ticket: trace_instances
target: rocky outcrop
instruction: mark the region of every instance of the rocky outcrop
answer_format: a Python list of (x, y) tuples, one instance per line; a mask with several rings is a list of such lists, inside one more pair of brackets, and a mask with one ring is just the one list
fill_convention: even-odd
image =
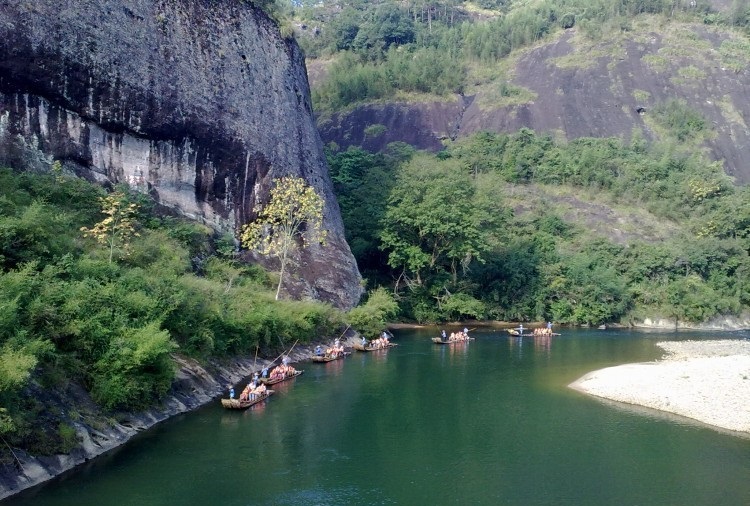
[[(454, 101), (442, 102), (368, 104), (320, 119), (320, 131), (325, 142), (334, 142), (343, 148), (353, 145), (380, 150), (389, 142), (404, 140), (422, 149), (439, 150), (442, 140), (466, 136), (479, 131), (514, 132), (524, 127), (564, 140), (586, 137), (618, 137), (628, 142), (636, 130), (646, 139), (658, 139), (661, 134), (654, 121), (654, 107), (674, 99), (680, 100), (704, 118), (707, 132), (703, 144), (711, 158), (723, 161), (726, 172), (740, 183), (750, 183), (750, 127), (747, 119), (750, 115), (750, 57), (747, 52), (747, 37), (729, 30), (698, 24), (664, 23), (657, 28), (649, 24), (651, 18), (644, 17), (634, 21), (630, 31), (596, 42), (585, 39), (574, 28), (562, 32), (546, 43), (514, 55), (508, 86), (503, 93), (499, 82), (478, 83), (464, 91), (468, 97), (456, 96)], [(377, 138), (367, 135), (368, 129), (381, 133)], [(386, 127), (371, 129), (374, 124)]]
[(126, 183), (153, 196), (161, 204), (222, 231), (234, 232), (255, 217), (255, 206), (266, 201), (274, 178), (286, 175), (301, 176), (325, 198), (324, 226), (328, 231), (327, 244), (311, 246), (299, 260), (299, 279), (287, 288), (296, 295), (323, 299), (341, 307), (352, 307), (361, 296), (361, 278), (344, 237), (343, 226), (328, 174), (322, 147), (312, 116), (309, 89), (302, 54), (296, 43), (281, 36), (277, 25), (251, 3), (229, 0), (0, 0), (0, 162), (32, 167), (56, 159), (76, 173), (102, 181)]
[(630, 322), (630, 326), (637, 328), (642, 328), (676, 330), (721, 331), (737, 331), (750, 329), (750, 314), (744, 313), (739, 316), (721, 316), (713, 318), (705, 322), (697, 322), (677, 321), (673, 318), (658, 317), (647, 318)]

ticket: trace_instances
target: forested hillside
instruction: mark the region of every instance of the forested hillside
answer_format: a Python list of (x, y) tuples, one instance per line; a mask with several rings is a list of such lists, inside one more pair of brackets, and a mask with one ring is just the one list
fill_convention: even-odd
[[(176, 354), (206, 361), (212, 358), (261, 355), (301, 342), (339, 333), (345, 314), (320, 302), (274, 301), (274, 283), (262, 269), (236, 261), (233, 237), (219, 236), (203, 225), (154, 213), (151, 200), (122, 188), (110, 192), (76, 177), (63, 174), (58, 163), (53, 173), (38, 174), (0, 169), (0, 436), (6, 443), (0, 451), (0, 463), (12, 462), (10, 446), (38, 455), (65, 453), (80, 443), (70, 422), (84, 422), (86, 414), (74, 404), (81, 386), (107, 414), (140, 409), (156, 404), (173, 384)], [(51, 403), (65, 398), (67, 405), (51, 408)]]
[[(705, 77), (701, 65), (687, 66), (684, 61), (715, 51), (726, 74), (742, 84), (750, 59), (750, 10), (743, 2), (619, 1), (543, 1), (299, 2), (287, 13), (296, 20), (298, 36), (306, 49), (316, 105), (324, 135), (332, 116), (349, 114), (351, 128), (339, 130), (349, 149), (329, 142), (329, 160), (350, 243), (364, 276), (373, 284), (391, 287), (399, 297), (403, 318), (424, 322), (470, 318), (513, 320), (548, 320), (573, 324), (633, 323), (658, 316), (682, 325), (745, 312), (750, 301), (747, 288), (749, 261), (747, 190), (725, 172), (725, 162), (704, 146), (730, 144), (747, 130), (741, 111), (731, 106), (747, 90), (719, 105), (726, 120), (719, 124), (675, 92), (656, 101), (646, 90), (630, 89), (625, 92), (643, 108), (631, 112), (645, 128), (629, 130), (622, 136), (566, 135), (566, 131), (512, 128), (512, 119), (531, 107), (508, 112), (504, 130), (447, 136), (432, 153), (421, 152), (415, 136), (426, 123), (446, 120), (436, 108), (415, 120), (420, 102), (451, 103), (456, 95), (472, 98), (459, 107), (481, 101), (486, 118), (503, 107), (545, 101), (529, 88), (516, 83), (519, 61), (531, 65), (544, 56), (545, 44), (566, 33), (577, 50), (557, 56), (559, 68), (587, 69), (586, 61), (623, 57), (617, 50), (646, 33), (673, 40), (649, 59), (672, 90), (697, 87)], [(595, 104), (596, 96), (581, 96), (578, 104), (606, 124), (614, 121)], [(586, 88), (584, 70), (567, 73), (570, 89)], [(386, 126), (364, 113), (369, 106), (394, 120)], [(389, 102), (409, 103), (409, 114), (397, 116)], [(593, 69), (609, 80), (614, 63)], [(623, 82), (611, 81), (604, 88), (620, 93)], [(567, 97), (568, 90), (547, 91)], [(710, 49), (703, 41), (713, 37)], [(456, 132), (467, 125), (452, 125)]]

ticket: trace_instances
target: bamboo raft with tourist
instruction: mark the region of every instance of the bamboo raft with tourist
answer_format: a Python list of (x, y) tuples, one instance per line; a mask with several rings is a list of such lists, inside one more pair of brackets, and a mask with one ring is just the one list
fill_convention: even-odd
[(470, 337), (466, 339), (452, 339), (452, 341), (449, 337), (447, 340), (443, 341), (441, 337), (435, 337), (431, 338), (433, 342), (433, 343), (443, 345), (455, 344), (459, 343), (463, 343), (476, 339)]
[(362, 345), (361, 343), (357, 343), (352, 346), (355, 350), (363, 352), (369, 352), (376, 351), (398, 346), (398, 344), (392, 343), (385, 345), (373, 346), (369, 344), (367, 345)]
[[(302, 374), (304, 371), (296, 369), (289, 364), (290, 359), (289, 355), (296, 345), (298, 340), (288, 352), (283, 352), (269, 363), (272, 364), (281, 357), (283, 362), (272, 370), (270, 375), (268, 375), (268, 366), (264, 367), (262, 374), (263, 377), (256, 371), (249, 382), (240, 394), (239, 398), (235, 398), (235, 392), (234, 387), (230, 385), (229, 390), (229, 398), (222, 398), (221, 401), (222, 406), (227, 409), (246, 409), (264, 400), (274, 393), (274, 390), (267, 389), (267, 385), (273, 385)], [(253, 368), (257, 362), (258, 347), (257, 346)]]
[(366, 338), (363, 337), (361, 342), (353, 344), (353, 348), (358, 351), (367, 352), (376, 351), (393, 347), (398, 345), (390, 342), (388, 334), (385, 332), (383, 332), (382, 336), (372, 340), (368, 342)]
[(518, 326), (520, 327), (507, 329), (510, 334), (514, 336), (530, 336), (539, 337), (560, 336), (560, 333), (556, 333), (552, 331), (552, 323), (548, 322), (546, 327), (528, 328), (524, 328), (523, 325)]
[(351, 353), (345, 351), (344, 348), (339, 339), (336, 339), (333, 345), (325, 348), (324, 350), (320, 345), (315, 348), (315, 353), (311, 359), (314, 362), (322, 363), (329, 362), (342, 358)]
[(286, 371), (283, 370), (275, 374), (273, 373), (281, 367), (283, 367), (283, 363), (282, 365), (275, 368), (268, 377), (261, 377), (259, 381), (268, 386), (270, 386), (296, 377), (304, 373), (304, 370), (297, 370), (290, 367), (292, 366), (286, 366), (292, 369), (291, 370), (290, 373), (287, 369)]
[(348, 352), (344, 352), (339, 354), (329, 355), (314, 356), (310, 359), (314, 362), (325, 363), (340, 359), (351, 353)]
[(222, 406), (227, 409), (243, 410), (263, 401), (275, 393), (275, 390), (266, 389), (260, 394), (247, 397), (242, 397), (238, 399), (232, 398), (222, 398), (221, 401)]
[(442, 331), (440, 337), (433, 337), (432, 342), (436, 344), (445, 345), (451, 344), (462, 343), (470, 341), (476, 339), (469, 336), (468, 331), (465, 327), (463, 331), (453, 332), (449, 335), (446, 334), (445, 330)]

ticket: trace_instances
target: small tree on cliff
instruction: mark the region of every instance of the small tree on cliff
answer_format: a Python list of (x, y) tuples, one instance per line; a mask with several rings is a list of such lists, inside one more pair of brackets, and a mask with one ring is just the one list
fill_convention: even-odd
[(281, 264), (279, 282), (276, 295), (278, 301), (286, 267), (290, 259), (290, 253), (299, 241), (302, 248), (313, 241), (325, 241), (326, 232), (322, 227), (324, 200), (311, 186), (306, 185), (302, 178), (292, 177), (284, 177), (276, 180), (271, 192), (270, 202), (264, 207), (254, 209), (258, 215), (257, 220), (244, 226), (241, 236), (242, 245), (249, 249), (255, 250), (262, 254), (278, 257)]
[(115, 248), (120, 245), (127, 253), (130, 239), (139, 236), (135, 228), (138, 205), (129, 201), (128, 196), (123, 192), (117, 191), (99, 199), (102, 211), (107, 216), (91, 228), (81, 227), (84, 237), (92, 237), (101, 244), (109, 247), (109, 262), (112, 262)]

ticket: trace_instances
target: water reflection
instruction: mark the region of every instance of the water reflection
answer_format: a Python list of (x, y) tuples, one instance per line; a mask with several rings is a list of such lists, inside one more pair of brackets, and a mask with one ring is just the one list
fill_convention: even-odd
[(510, 355), (512, 356), (516, 355), (519, 360), (523, 357), (523, 336), (510, 336), (508, 339), (510, 351)]
[(298, 377), (293, 377), (295, 378), (288, 379), (282, 382), (274, 384), (269, 387), (275, 391), (275, 395), (279, 393), (283, 395), (287, 392), (294, 388), (294, 385)]
[[(328, 362), (322, 363), (326, 375), (331, 375), (329, 376), (335, 377), (340, 375), (342, 371), (346, 357)], [(319, 367), (321, 364), (313, 364)]]
[(441, 345), (432, 343), (433, 353), (440, 357), (441, 365), (453, 365), (457, 363), (458, 359), (461, 359), (461, 362), (465, 362), (466, 355), (469, 347), (468, 341), (463, 341), (450, 344)]
[(544, 355), (548, 360), (551, 352), (551, 343), (552, 337), (548, 335), (538, 335), (533, 337), (534, 347), (537, 354)]

